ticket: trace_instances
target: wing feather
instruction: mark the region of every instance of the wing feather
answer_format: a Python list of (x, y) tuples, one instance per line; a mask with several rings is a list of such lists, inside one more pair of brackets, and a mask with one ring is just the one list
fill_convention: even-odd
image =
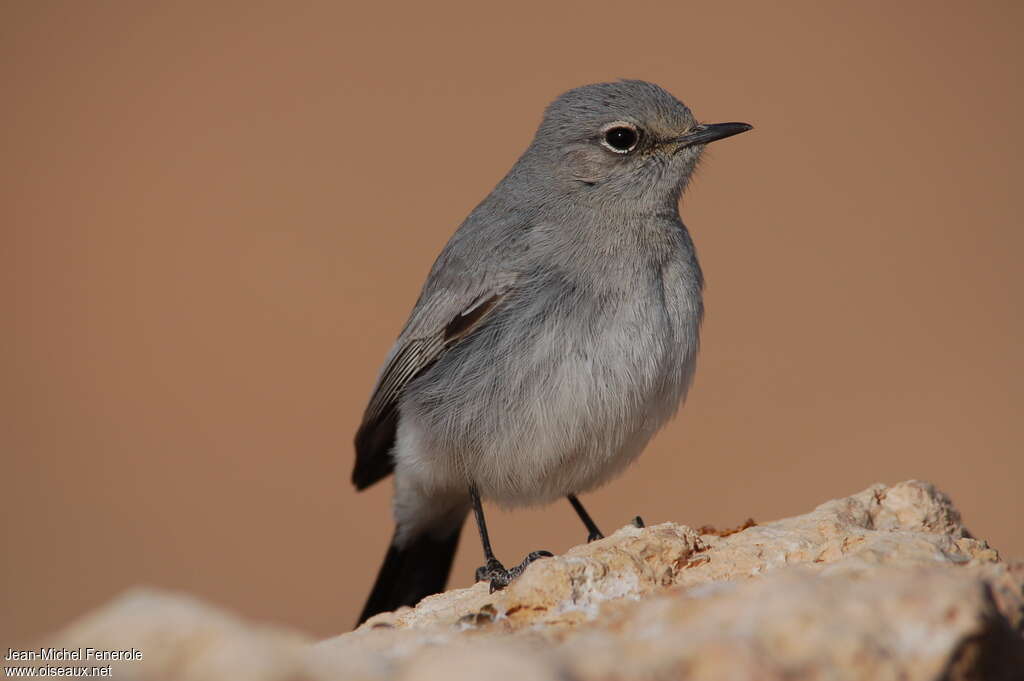
[(408, 321), (385, 362), (355, 438), (356, 462), (352, 480), (360, 490), (391, 473), (394, 467), (392, 456), (402, 394), (413, 380), (431, 367), (446, 351), (461, 342), (490, 318), (529, 267), (526, 257), (533, 216), (527, 197), (517, 197), (513, 203), (503, 198), (498, 188), (473, 211), (447, 243), (434, 263)]
[[(353, 473), (353, 483), (361, 490), (393, 472), (394, 464), (391, 454), (397, 427), (397, 406), (403, 390), (416, 377), (438, 360), (445, 351), (458, 343), (484, 323), (508, 292), (509, 286), (503, 286), (501, 290), (488, 292), (474, 297), (464, 309), (428, 336), (403, 340), (407, 333), (403, 332), (385, 365), (365, 412), (355, 439), (356, 463)], [(409, 325), (416, 321), (415, 314)]]

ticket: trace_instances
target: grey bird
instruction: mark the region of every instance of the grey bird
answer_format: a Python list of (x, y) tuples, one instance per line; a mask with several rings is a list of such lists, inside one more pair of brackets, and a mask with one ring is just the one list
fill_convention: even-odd
[(603, 535), (576, 497), (613, 478), (638, 456), (654, 433), (677, 411), (693, 379), (703, 310), (703, 279), (692, 240), (679, 215), (679, 201), (706, 144), (751, 129), (746, 123), (699, 124), (681, 101), (653, 83), (632, 80), (583, 86), (562, 94), (548, 107), (534, 139), (509, 172), (464, 221), (437, 258), (405, 327), (385, 360), (355, 439), (356, 459), (352, 482), (361, 490), (394, 472), (394, 536), (359, 622), (445, 589), (464, 519), (474, 510), (486, 562), (476, 573), (497, 589), (507, 585), (533, 560), (551, 553), (535, 551), (518, 566), (507, 570), (492, 552), (481, 504), (482, 498), (506, 507), (543, 504), (566, 497), (587, 527), (590, 541)]

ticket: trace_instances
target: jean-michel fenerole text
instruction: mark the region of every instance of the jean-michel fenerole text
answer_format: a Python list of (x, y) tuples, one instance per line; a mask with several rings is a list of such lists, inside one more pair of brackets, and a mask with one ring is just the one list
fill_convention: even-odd
[(141, 660), (143, 656), (142, 652), (136, 648), (113, 650), (97, 649), (92, 647), (76, 648), (58, 648), (51, 647), (25, 650), (9, 648), (4, 661), (57, 661), (74, 660), (97, 661), (132, 660)]

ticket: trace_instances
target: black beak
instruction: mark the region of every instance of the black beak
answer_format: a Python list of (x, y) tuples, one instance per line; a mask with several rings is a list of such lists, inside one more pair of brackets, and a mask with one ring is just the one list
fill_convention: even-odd
[(752, 126), (746, 123), (736, 122), (729, 122), (716, 124), (700, 124), (689, 133), (673, 140), (683, 148), (696, 145), (707, 144), (714, 141), (722, 139), (751, 130)]

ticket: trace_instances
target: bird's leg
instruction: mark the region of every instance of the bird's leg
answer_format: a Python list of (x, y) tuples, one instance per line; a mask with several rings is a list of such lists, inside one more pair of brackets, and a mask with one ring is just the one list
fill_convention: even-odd
[(489, 579), (492, 574), (508, 573), (506, 569), (495, 557), (491, 546), (481, 503), (478, 492), (471, 486), (470, 491), (474, 514), (485, 557), (485, 565), (477, 569), (476, 574), (477, 581)]
[(490, 542), (479, 494), (475, 488), (471, 487), (470, 492), (474, 513), (485, 557), (485, 565), (476, 570), (476, 581), (489, 581), (491, 592), (505, 588), (528, 567), (531, 563), (540, 558), (553, 556), (549, 551), (535, 551), (527, 555), (521, 564), (511, 569), (506, 569), (494, 555)]
[(575, 495), (570, 494), (566, 497), (584, 524), (588, 531), (588, 536), (587, 541), (589, 542), (604, 538), (603, 534), (597, 526), (589, 514)]

